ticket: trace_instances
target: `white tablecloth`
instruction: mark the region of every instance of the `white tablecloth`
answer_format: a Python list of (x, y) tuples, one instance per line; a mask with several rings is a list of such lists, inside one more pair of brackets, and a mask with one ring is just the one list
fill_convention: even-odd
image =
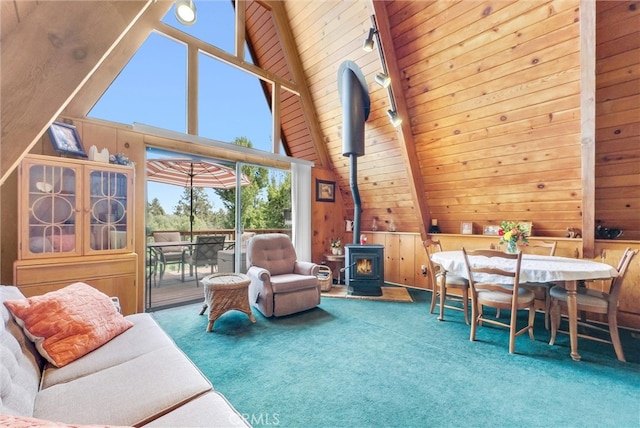
[[(520, 282), (535, 282), (539, 283), (578, 280), (601, 279), (611, 278), (618, 275), (617, 270), (608, 264), (587, 260), (562, 257), (523, 254), (520, 276)], [(444, 251), (431, 254), (432, 260), (442, 266), (445, 270), (454, 274), (468, 279), (467, 272), (462, 251)], [(470, 256), (470, 263), (475, 267), (496, 267), (511, 270), (516, 266), (512, 261), (506, 260), (506, 264), (499, 264), (506, 259), (492, 259), (482, 256)], [(503, 282), (509, 278), (500, 276), (484, 275), (476, 274), (474, 277), (477, 282)]]

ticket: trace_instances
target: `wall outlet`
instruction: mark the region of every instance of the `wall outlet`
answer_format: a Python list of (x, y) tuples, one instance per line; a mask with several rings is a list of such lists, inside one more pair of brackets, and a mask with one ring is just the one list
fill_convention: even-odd
[(422, 275), (426, 277), (427, 275), (427, 269), (425, 265), (421, 265), (421, 271)]

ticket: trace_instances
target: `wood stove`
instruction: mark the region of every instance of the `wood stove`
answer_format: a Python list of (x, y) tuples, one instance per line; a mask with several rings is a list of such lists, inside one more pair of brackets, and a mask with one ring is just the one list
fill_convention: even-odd
[(381, 296), (382, 292), (381, 288), (384, 283), (384, 246), (376, 244), (361, 245), (359, 244), (349, 244), (345, 246), (345, 282), (348, 288), (348, 294), (352, 295), (369, 296)]
[(364, 123), (370, 115), (370, 100), (367, 83), (359, 67), (352, 61), (347, 60), (342, 63), (338, 72), (338, 86), (343, 112), (343, 125), (342, 129), (343, 145), (343, 156), (349, 157), (350, 173), (350, 185), (352, 196), (354, 200), (353, 243), (345, 246), (345, 264), (344, 273), (349, 295), (376, 296), (382, 295), (381, 288), (384, 282), (384, 246), (375, 244), (358, 244), (360, 233), (361, 210), (362, 206), (357, 183), (357, 158), (364, 155)]

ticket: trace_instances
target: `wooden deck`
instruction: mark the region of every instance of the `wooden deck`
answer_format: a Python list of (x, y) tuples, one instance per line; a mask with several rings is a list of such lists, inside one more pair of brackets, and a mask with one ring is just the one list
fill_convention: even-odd
[[(181, 282), (180, 272), (171, 266), (170, 266), (164, 274), (161, 282), (158, 274), (155, 279), (155, 285), (147, 283), (146, 287), (145, 304), (145, 311), (147, 312), (198, 302), (202, 302), (204, 298), (204, 293), (203, 288), (200, 284), (196, 283), (195, 276), (189, 277), (188, 272), (185, 272), (185, 281)], [(199, 267), (198, 274), (200, 280), (211, 273), (210, 267)]]

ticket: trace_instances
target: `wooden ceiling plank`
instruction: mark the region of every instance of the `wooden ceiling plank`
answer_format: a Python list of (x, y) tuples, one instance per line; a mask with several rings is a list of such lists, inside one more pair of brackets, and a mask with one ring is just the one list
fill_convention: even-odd
[(298, 86), (302, 108), (307, 121), (314, 145), (321, 165), (325, 168), (329, 168), (331, 164), (330, 159), (323, 143), (323, 135), (318, 122), (314, 106), (306, 80), (305, 74), (297, 52), (297, 47), (290, 30), (289, 23), (283, 4), (279, 1), (269, 2), (273, 15), (279, 37), (290, 68), (291, 73)]
[[(60, 114), (150, 4), (153, 0), (124, 2), (118, 1), (75, 1), (65, 6), (64, 2), (39, 2), (29, 15), (16, 26), (7, 39), (2, 41), (2, 56), (3, 74), (1, 84), (1, 113), (2, 120), (0, 172), (0, 185), (5, 182), (9, 175), (17, 166), (23, 156), (35, 145), (54, 119)], [(82, 22), (87, 25), (78, 26), (76, 22)]]
[(393, 37), (386, 8), (385, 1), (374, 1), (372, 1), (381, 42), (391, 82), (391, 86), (395, 98), (396, 110), (400, 117), (404, 119), (397, 132), (403, 157), (408, 170), (408, 176), (410, 180), (411, 197), (415, 207), (421, 236), (423, 240), (427, 238), (427, 233), (431, 218), (425, 195), (425, 191), (421, 177), (421, 173), (416, 154), (416, 149), (413, 138), (410, 116), (403, 93), (401, 81), (402, 75), (397, 65), (398, 61), (396, 56)]

